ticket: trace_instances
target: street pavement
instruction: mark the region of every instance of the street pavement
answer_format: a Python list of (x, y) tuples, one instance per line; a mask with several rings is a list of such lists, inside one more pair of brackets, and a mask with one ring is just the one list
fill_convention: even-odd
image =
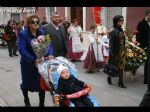
[[(91, 93), (91, 95), (95, 97), (100, 103), (100, 106), (139, 106), (140, 101), (141, 101), (143, 96), (146, 91), (146, 85), (143, 84), (143, 66), (139, 68), (136, 78), (136, 79), (132, 81), (128, 80), (127, 74), (128, 76), (129, 72), (124, 75), (125, 79), (125, 84), (127, 87), (127, 89), (120, 88), (117, 86), (118, 80), (118, 78), (114, 78), (112, 79), (113, 85), (108, 85), (106, 80), (107, 76), (103, 72), (87, 73), (83, 68), (83, 63), (81, 62), (74, 62), (78, 70), (78, 78), (83, 81), (92, 85), (93, 89)], [(20, 72), (20, 56), (16, 57), (9, 57), (7, 48), (0, 48), (0, 106), (9, 107), (7, 106), (16, 107), (20, 107), (24, 106), (23, 97), (23, 96), (20, 90), (21, 77)], [(30, 102), (33, 107), (37, 107), (39, 102), (38, 93), (34, 92), (34, 93), (29, 92)], [(51, 96), (49, 92), (46, 92), (45, 105), (46, 107), (53, 106), (53, 105)]]

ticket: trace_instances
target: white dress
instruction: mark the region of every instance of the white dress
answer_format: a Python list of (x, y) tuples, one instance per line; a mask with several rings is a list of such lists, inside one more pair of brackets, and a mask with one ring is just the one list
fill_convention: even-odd
[(82, 44), (80, 40), (80, 36), (82, 31), (82, 28), (80, 26), (74, 27), (76, 26), (70, 26), (68, 29), (68, 34), (69, 32), (71, 39), (72, 37), (72, 50), (74, 53), (79, 52), (83, 52), (84, 50), (83, 44)]
[(104, 61), (102, 51), (102, 45), (100, 36), (98, 36), (98, 43), (96, 42), (97, 40), (97, 38), (96, 34), (90, 33), (90, 35), (88, 37), (90, 41), (93, 48), (95, 57), (97, 62), (103, 62)]
[(102, 38), (103, 51), (103, 55), (107, 57), (109, 56), (109, 40), (107, 36), (108, 35), (104, 35)]

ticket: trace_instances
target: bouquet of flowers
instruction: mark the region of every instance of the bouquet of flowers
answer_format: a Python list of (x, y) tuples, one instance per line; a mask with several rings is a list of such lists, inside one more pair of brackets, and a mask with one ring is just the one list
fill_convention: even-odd
[(41, 35), (36, 38), (34, 38), (31, 42), (31, 43), (33, 50), (37, 57), (43, 57), (48, 53), (48, 49), (51, 41), (51, 38), (49, 34), (45, 35)]
[(127, 52), (126, 59), (125, 71), (130, 71), (135, 70), (147, 60), (147, 55), (144, 49), (140, 48), (139, 45), (141, 45), (137, 42), (135, 36), (137, 35), (134, 35), (131, 31), (127, 30), (126, 33), (126, 48)]

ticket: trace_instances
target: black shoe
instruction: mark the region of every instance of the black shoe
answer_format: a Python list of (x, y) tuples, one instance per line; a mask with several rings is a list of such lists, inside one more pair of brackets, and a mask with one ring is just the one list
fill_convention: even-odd
[(31, 105), (29, 99), (25, 99), (24, 102), (26, 107), (31, 107)]
[(9, 56), (12, 57), (14, 56), (10, 54)]
[(109, 85), (112, 85), (111, 78), (112, 77), (107, 77), (107, 81)]
[(123, 88), (127, 88), (126, 85), (125, 87), (123, 83), (118, 83), (118, 87)]
[(18, 54), (13, 54), (14, 56), (18, 56)]

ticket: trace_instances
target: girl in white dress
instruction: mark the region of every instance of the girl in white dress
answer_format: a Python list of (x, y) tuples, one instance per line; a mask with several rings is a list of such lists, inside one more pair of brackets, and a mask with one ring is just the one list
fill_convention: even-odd
[(84, 64), (83, 68), (88, 70), (88, 72), (92, 72), (92, 71), (96, 70), (100, 71), (99, 70), (104, 67), (104, 61), (102, 53), (102, 48), (101, 50), (102, 46), (101, 41), (99, 36), (97, 36), (95, 30), (95, 26), (91, 26), (91, 28), (90, 26), (91, 32), (88, 37), (90, 41), (91, 44), (90, 44), (86, 58), (84, 62)]
[(76, 19), (74, 19), (73, 22), (68, 29), (68, 32), (70, 35), (68, 43), (68, 59), (73, 60), (80, 60), (80, 59), (83, 54), (84, 48), (82, 42), (83, 39), (81, 34), (82, 30), (82, 29), (78, 24), (78, 20)]
[(107, 34), (105, 34), (102, 38), (102, 51), (105, 63), (106, 62), (107, 63), (108, 62), (109, 54), (109, 39)]

